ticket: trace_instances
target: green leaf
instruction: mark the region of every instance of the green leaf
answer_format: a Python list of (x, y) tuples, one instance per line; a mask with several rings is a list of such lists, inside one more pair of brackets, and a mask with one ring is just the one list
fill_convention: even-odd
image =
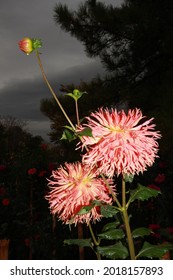
[(73, 93), (66, 93), (68, 94), (64, 94), (71, 97), (75, 100), (77, 100), (75, 96), (74, 97)]
[(75, 134), (67, 129), (66, 128), (63, 132), (62, 137), (61, 136), (60, 140), (68, 140), (70, 142), (76, 139), (76, 138)]
[(108, 230), (100, 234), (97, 235), (102, 239), (114, 240), (114, 239), (116, 240), (124, 238), (125, 235), (122, 229), (112, 229)]
[(134, 230), (133, 230), (132, 234), (133, 238), (142, 237), (148, 235), (150, 235), (152, 232), (153, 231), (149, 229), (144, 227), (139, 227), (141, 228), (138, 228)]
[(76, 102), (79, 98), (83, 97), (81, 96), (87, 92), (80, 92), (79, 90), (75, 89), (74, 88), (73, 93), (68, 93), (65, 95), (72, 97)]
[(173, 248), (173, 246), (171, 244), (157, 245), (153, 245), (147, 242), (145, 242), (142, 248), (139, 253), (138, 252), (137, 258), (141, 257), (156, 258), (160, 258), (168, 251)]
[(93, 137), (91, 128), (87, 127), (85, 128), (81, 131), (77, 133), (79, 136), (86, 136)]
[(115, 216), (119, 211), (120, 210), (116, 210), (118, 209), (114, 206), (108, 204), (106, 205), (102, 205), (101, 208), (101, 215), (102, 215), (107, 218)]
[(68, 239), (64, 240), (64, 244), (69, 245), (76, 245), (80, 247), (91, 247), (92, 249), (92, 243), (91, 238), (89, 239)]
[(117, 227), (120, 223), (119, 221), (114, 221), (116, 222), (113, 222), (105, 224), (102, 230), (102, 232), (104, 232), (112, 229), (116, 229)]
[(157, 197), (161, 192), (157, 190), (149, 188), (146, 187), (141, 185), (142, 184), (138, 184), (138, 187), (134, 190), (130, 191), (130, 200), (129, 198), (130, 203), (134, 201), (136, 199), (140, 200), (142, 201), (147, 200), (152, 197)]
[(62, 127), (66, 128), (67, 128), (67, 129), (72, 131), (73, 133), (74, 131), (74, 129), (70, 126), (66, 125)]
[(113, 245), (107, 246), (102, 246), (104, 247), (98, 246), (97, 249), (98, 253), (102, 254), (101, 255), (106, 257), (110, 259), (125, 259), (127, 258), (129, 254), (127, 248), (120, 242), (117, 243)]

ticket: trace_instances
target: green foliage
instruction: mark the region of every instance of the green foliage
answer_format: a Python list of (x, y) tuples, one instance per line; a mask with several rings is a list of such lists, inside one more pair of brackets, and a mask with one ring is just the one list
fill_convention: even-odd
[(91, 128), (87, 127), (85, 127), (82, 131), (77, 133), (77, 135), (82, 136), (86, 136), (93, 137)]
[(116, 240), (117, 240), (121, 239), (125, 237), (125, 234), (122, 229), (110, 229), (106, 231), (105, 231), (102, 233), (98, 234), (98, 237), (101, 239)]
[(119, 211), (117, 208), (117, 207), (107, 204), (106, 205), (102, 205), (101, 208), (101, 215), (102, 213), (103, 217), (108, 218), (110, 218), (116, 215)]
[(102, 232), (108, 231), (114, 229), (118, 228), (116, 227), (119, 226), (120, 222), (116, 220), (114, 222), (106, 223), (103, 227)]
[(76, 215), (83, 215), (89, 213), (94, 206), (94, 204), (90, 204), (92, 205), (82, 207)]
[(67, 245), (76, 245), (80, 247), (88, 247), (92, 248), (93, 246), (91, 239), (67, 239), (69, 240), (64, 240), (64, 244)]
[(127, 248), (120, 242), (117, 243), (113, 245), (107, 246), (98, 246), (97, 249), (98, 253), (102, 255), (103, 256), (104, 256), (109, 259), (126, 259), (129, 255)]
[(144, 242), (144, 244), (142, 248), (139, 253), (138, 252), (137, 258), (141, 257), (154, 258), (161, 258), (168, 250), (173, 249), (173, 246), (169, 244), (153, 245), (147, 242)]
[(87, 92), (80, 92), (79, 90), (75, 89), (74, 89), (72, 93), (67, 93), (66, 95), (71, 97), (72, 98), (76, 101), (82, 97), (84, 93), (85, 94)]
[(135, 238), (147, 236), (151, 234), (152, 232), (152, 230), (147, 228), (141, 227), (139, 228), (137, 228), (132, 231), (132, 235), (134, 239)]
[(128, 204), (130, 201), (130, 203), (137, 199), (142, 201), (147, 200), (152, 197), (157, 197), (161, 192), (157, 190), (153, 189), (143, 186), (140, 184), (137, 185), (139, 186), (135, 189), (131, 191), (130, 192), (130, 196)]
[(60, 139), (61, 140), (68, 140), (66, 141), (70, 142), (76, 139), (77, 138), (75, 134), (73, 134), (75, 133), (67, 129), (64, 129), (63, 133)]

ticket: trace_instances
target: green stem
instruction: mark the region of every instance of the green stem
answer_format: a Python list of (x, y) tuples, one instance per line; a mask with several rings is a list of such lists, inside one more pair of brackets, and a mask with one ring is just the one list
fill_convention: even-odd
[[(99, 243), (96, 238), (94, 234), (93, 230), (90, 223), (89, 222), (88, 226), (93, 240), (94, 244), (96, 247), (99, 246)], [(97, 259), (100, 260), (101, 260), (101, 255), (97, 252), (95, 252), (97, 256)]]
[(59, 100), (51, 86), (48, 80), (44, 71), (44, 70), (40, 57), (38, 50), (36, 50), (36, 55), (38, 60), (38, 64), (41, 70), (43, 78), (47, 85), (49, 89), (57, 103), (62, 112), (69, 123), (70, 125), (73, 129), (75, 132), (75, 127), (69, 118), (61, 104)]
[(75, 98), (75, 102), (76, 116), (77, 124), (79, 127), (80, 123), (79, 114), (78, 106), (78, 102)]
[(128, 244), (130, 255), (131, 260), (135, 260), (136, 259), (135, 254), (134, 244), (131, 232), (129, 221), (128, 212), (127, 214), (126, 199), (126, 190), (125, 181), (122, 177), (122, 211), (125, 227), (127, 236)]

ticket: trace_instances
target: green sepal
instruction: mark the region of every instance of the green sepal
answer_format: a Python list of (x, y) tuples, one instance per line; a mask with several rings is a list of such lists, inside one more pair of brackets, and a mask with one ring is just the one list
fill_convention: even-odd
[(99, 253), (103, 256), (104, 256), (109, 259), (126, 259), (129, 255), (127, 248), (120, 242), (117, 242), (116, 244), (108, 246), (98, 246), (97, 249), (98, 253)]
[(35, 50), (42, 47), (42, 45), (43, 45), (41, 40), (39, 39), (32, 39), (32, 42), (33, 50)]

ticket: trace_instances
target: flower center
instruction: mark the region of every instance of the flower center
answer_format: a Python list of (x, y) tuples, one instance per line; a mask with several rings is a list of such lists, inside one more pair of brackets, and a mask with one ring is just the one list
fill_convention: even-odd
[(80, 188), (84, 188), (89, 187), (90, 183), (89, 185), (90, 181), (90, 178), (88, 177), (81, 178), (80, 176), (80, 178), (76, 178), (75, 181), (76, 185)]
[(118, 126), (114, 126), (116, 127), (110, 127), (109, 129), (112, 131), (119, 133), (124, 133), (125, 131)]

